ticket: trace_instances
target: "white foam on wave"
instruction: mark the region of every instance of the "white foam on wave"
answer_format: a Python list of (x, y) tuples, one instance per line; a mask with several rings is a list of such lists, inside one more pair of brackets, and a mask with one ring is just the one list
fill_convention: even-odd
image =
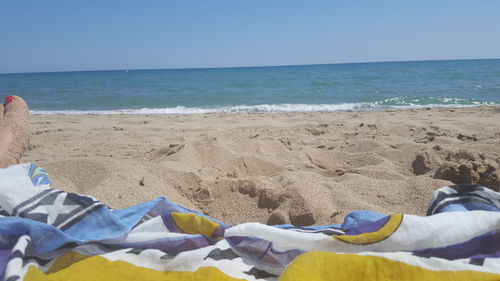
[(434, 104), (420, 105), (416, 104), (402, 105), (383, 105), (376, 103), (345, 103), (343, 104), (281, 104), (271, 105), (267, 104), (257, 105), (249, 105), (225, 106), (212, 108), (190, 107), (179, 106), (170, 108), (152, 108), (130, 109), (102, 110), (56, 110), (52, 111), (38, 110), (31, 110), (30, 114), (49, 114), (72, 115), (83, 115), (87, 114), (94, 115), (114, 115), (118, 114), (143, 115), (149, 114), (154, 115), (191, 114), (220, 113), (276, 113), (299, 112), (330, 112), (352, 110), (362, 111), (363, 110), (403, 110), (424, 108), (433, 107), (431, 108), (446, 107), (467, 107), (485, 105), (494, 105), (494, 103), (476, 103), (471, 105), (457, 104)]

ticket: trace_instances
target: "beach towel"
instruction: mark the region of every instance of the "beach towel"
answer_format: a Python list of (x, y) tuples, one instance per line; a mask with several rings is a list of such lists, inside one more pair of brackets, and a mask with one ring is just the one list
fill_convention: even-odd
[(161, 198), (121, 210), (115, 210), (101, 203), (93, 197), (66, 192), (51, 188), (50, 178), (43, 169), (33, 164), (21, 164), (0, 170), (0, 280), (22, 280), (347, 280), (500, 280), (500, 194), (481, 186), (466, 184), (443, 187), (435, 192), (430, 200), (427, 216), (403, 214), (382, 214), (363, 210), (354, 212), (345, 217), (344, 224), (302, 227), (287, 225), (270, 226), (258, 223), (248, 223), (232, 226)]

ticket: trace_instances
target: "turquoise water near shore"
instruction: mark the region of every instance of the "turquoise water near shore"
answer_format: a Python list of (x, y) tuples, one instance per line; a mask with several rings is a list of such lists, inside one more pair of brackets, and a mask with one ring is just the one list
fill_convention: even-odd
[(351, 110), (402, 109), (425, 107), (450, 107), (488, 105), (500, 105), (500, 59), (485, 60), (426, 61), (338, 64), (262, 67), (195, 69), (94, 71), (14, 74), (0, 74), (0, 95), (20, 95), (26, 99), (33, 113), (89, 113), (172, 114), (217, 112), (228, 113), (251, 112), (297, 112)]

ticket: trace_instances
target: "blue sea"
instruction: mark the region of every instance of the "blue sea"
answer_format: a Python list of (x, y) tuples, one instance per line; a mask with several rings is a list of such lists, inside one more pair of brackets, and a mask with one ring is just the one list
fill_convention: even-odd
[(488, 105), (500, 105), (500, 59), (484, 60), (463, 60), (365, 63), (286, 66), (196, 69), (131, 70), (64, 72), (13, 74), (0, 74), (0, 95), (20, 95), (26, 99), (33, 113), (64, 114), (80, 114), (84, 113), (103, 114), (123, 113), (132, 114), (179, 114), (202, 113), (304, 112), (319, 111), (402, 109), (429, 107), (454, 107)]

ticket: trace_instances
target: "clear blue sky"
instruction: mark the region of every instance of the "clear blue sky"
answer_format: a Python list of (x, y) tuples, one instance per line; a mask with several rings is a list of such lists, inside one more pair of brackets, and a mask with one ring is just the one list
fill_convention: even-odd
[(308, 64), (378, 61), (489, 58), (500, 58), (500, 0), (445, 0), (393, 1), (377, 0), (357, 1), (231, 0), (177, 0), (116, 1), (112, 0), (59, 1), (45, 0), (0, 0), (0, 73), (52, 71), (116, 69), (217, 67), (236, 66)]

